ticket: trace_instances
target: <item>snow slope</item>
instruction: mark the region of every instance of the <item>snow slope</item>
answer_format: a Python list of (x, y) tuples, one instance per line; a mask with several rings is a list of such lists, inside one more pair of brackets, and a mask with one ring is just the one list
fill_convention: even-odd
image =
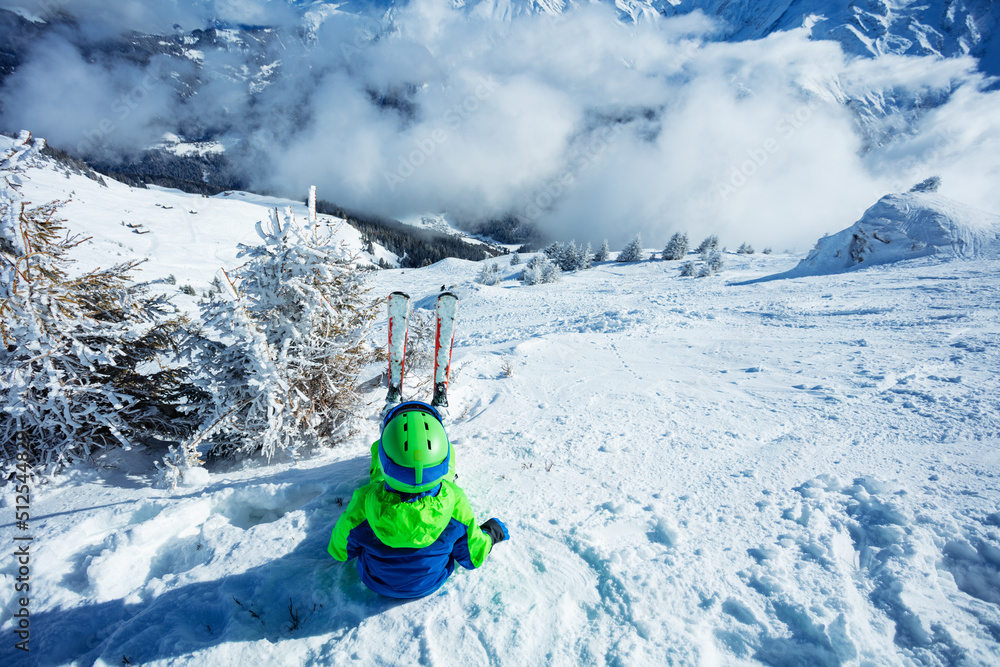
[[(522, 287), (512, 266), (498, 287), (476, 285), (479, 264), (452, 259), (421, 269), (379, 271), (372, 281), (376, 294), (405, 289), (424, 310), (444, 283), (462, 297), (453, 367), (449, 432), (457, 450), (459, 479), (481, 521), (495, 515), (507, 521), (513, 540), (498, 546), (480, 572), (458, 571), (437, 595), (403, 604), (366, 591), (353, 568), (335, 562), (324, 552), (331, 528), (367, 470), (367, 448), (377, 433), (376, 421), (364, 422), (356, 438), (298, 461), (213, 469), (203, 488), (152, 490), (138, 453), (121, 454), (33, 488), (29, 531), (16, 529), (13, 487), (2, 490), (0, 539), (31, 535), (30, 654), (13, 649), (16, 561), (0, 560), (0, 664), (446, 665), (989, 664), (1000, 652), (1000, 346), (1000, 264), (995, 257), (942, 263), (927, 257), (850, 272), (741, 286), (726, 285), (792, 268), (799, 256), (727, 256), (720, 278), (680, 279), (677, 262), (607, 263), (549, 285)], [(55, 177), (45, 169), (28, 171), (25, 189), (51, 200), (69, 186), (80, 194), (67, 214), (95, 237), (94, 253), (128, 241), (151, 256), (149, 272), (175, 272), (180, 282), (200, 280), (245, 233), (240, 195), (208, 200), (168, 191), (93, 190), (76, 175)], [(157, 226), (157, 247), (121, 232), (118, 217), (126, 210)], [(429, 369), (416, 369), (405, 388), (414, 397), (430, 397)], [(198, 211), (194, 245), (183, 216), (172, 218), (157, 203)], [(385, 389), (372, 386), (367, 395), (374, 416)]]
[(837, 233), (820, 239), (812, 251), (793, 269), (765, 279), (776, 279), (835, 273), (933, 255), (938, 261), (961, 260), (980, 258), (1000, 259), (1000, 216), (978, 210), (951, 199), (925, 192), (886, 195), (874, 205), (853, 225)]
[[(241, 192), (225, 192), (213, 197), (193, 195), (152, 185), (146, 189), (130, 187), (107, 177), (101, 182), (84, 177), (69, 168), (43, 156), (24, 160), (28, 173), (21, 190), (28, 205), (39, 205), (56, 200), (66, 202), (59, 212), (71, 222), (70, 231), (90, 237), (76, 257), (82, 271), (134, 258), (151, 260), (140, 266), (139, 280), (159, 280), (174, 276), (179, 286), (190, 285), (199, 294), (207, 290), (221, 269), (230, 269), (241, 263), (237, 258), (238, 244), (257, 242), (256, 222), (267, 219), (269, 209), (290, 207), (298, 220), (306, 220), (308, 213), (305, 202)], [(321, 220), (337, 228), (338, 237), (352, 253), (361, 253), (361, 234), (337, 217), (320, 215)], [(0, 156), (6, 155), (18, 141), (0, 134)], [(377, 246), (376, 251), (394, 257)]]

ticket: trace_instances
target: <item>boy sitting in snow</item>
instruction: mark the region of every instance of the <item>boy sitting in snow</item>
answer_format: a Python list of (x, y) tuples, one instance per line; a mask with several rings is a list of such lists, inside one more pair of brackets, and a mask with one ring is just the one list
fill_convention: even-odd
[(478, 527), (464, 492), (454, 482), (454, 452), (437, 411), (425, 403), (410, 401), (396, 406), (383, 418), (380, 439), (373, 444), (369, 483), (355, 492), (350, 503), (335, 525), (328, 548), (333, 558), (343, 562), (356, 557), (361, 580), (374, 592), (393, 598), (417, 598), (429, 595), (441, 587), (453, 571), (456, 561), (469, 570), (481, 566), (495, 543), (510, 538), (503, 522), (493, 517)]

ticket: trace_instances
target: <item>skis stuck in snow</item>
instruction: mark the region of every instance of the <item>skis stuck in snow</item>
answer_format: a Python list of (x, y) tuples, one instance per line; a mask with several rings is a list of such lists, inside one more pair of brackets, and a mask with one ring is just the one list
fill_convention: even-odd
[[(393, 292), (388, 298), (389, 333), (388, 340), (389, 373), (388, 388), (383, 415), (403, 401), (403, 379), (405, 371), (405, 359), (411, 308), (410, 296), (402, 292)], [(458, 298), (453, 292), (444, 291), (437, 297), (436, 308), (433, 395), (431, 403), (434, 407), (443, 408), (448, 407), (447, 394), (452, 350), (456, 325)]]
[(447, 388), (450, 371), (451, 357), (456, 324), (458, 297), (452, 292), (442, 292), (438, 297), (436, 305), (436, 323), (434, 367), (434, 391), (431, 405), (435, 407), (448, 407)]
[(402, 401), (402, 382), (404, 370), (406, 345), (408, 333), (408, 326), (411, 309), (409, 295), (397, 291), (389, 295), (388, 302), (389, 329), (388, 334), (389, 384), (386, 400), (386, 411), (398, 404)]

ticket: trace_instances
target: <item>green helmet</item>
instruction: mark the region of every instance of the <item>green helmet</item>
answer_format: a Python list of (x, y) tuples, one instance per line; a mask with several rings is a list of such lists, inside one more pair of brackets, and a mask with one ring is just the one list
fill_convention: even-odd
[(378, 450), (380, 463), (387, 483), (394, 490), (406, 493), (421, 493), (433, 489), (447, 476), (450, 462), (450, 444), (439, 415), (433, 407), (419, 401), (409, 401), (396, 406), (384, 418)]

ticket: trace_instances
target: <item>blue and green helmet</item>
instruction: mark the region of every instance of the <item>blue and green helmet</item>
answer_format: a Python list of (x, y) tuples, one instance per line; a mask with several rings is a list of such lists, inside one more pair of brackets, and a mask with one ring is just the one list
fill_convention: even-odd
[(378, 448), (379, 461), (387, 484), (394, 490), (406, 493), (422, 493), (433, 489), (448, 475), (451, 447), (439, 413), (430, 405), (417, 401), (407, 401), (395, 407), (384, 416)]

